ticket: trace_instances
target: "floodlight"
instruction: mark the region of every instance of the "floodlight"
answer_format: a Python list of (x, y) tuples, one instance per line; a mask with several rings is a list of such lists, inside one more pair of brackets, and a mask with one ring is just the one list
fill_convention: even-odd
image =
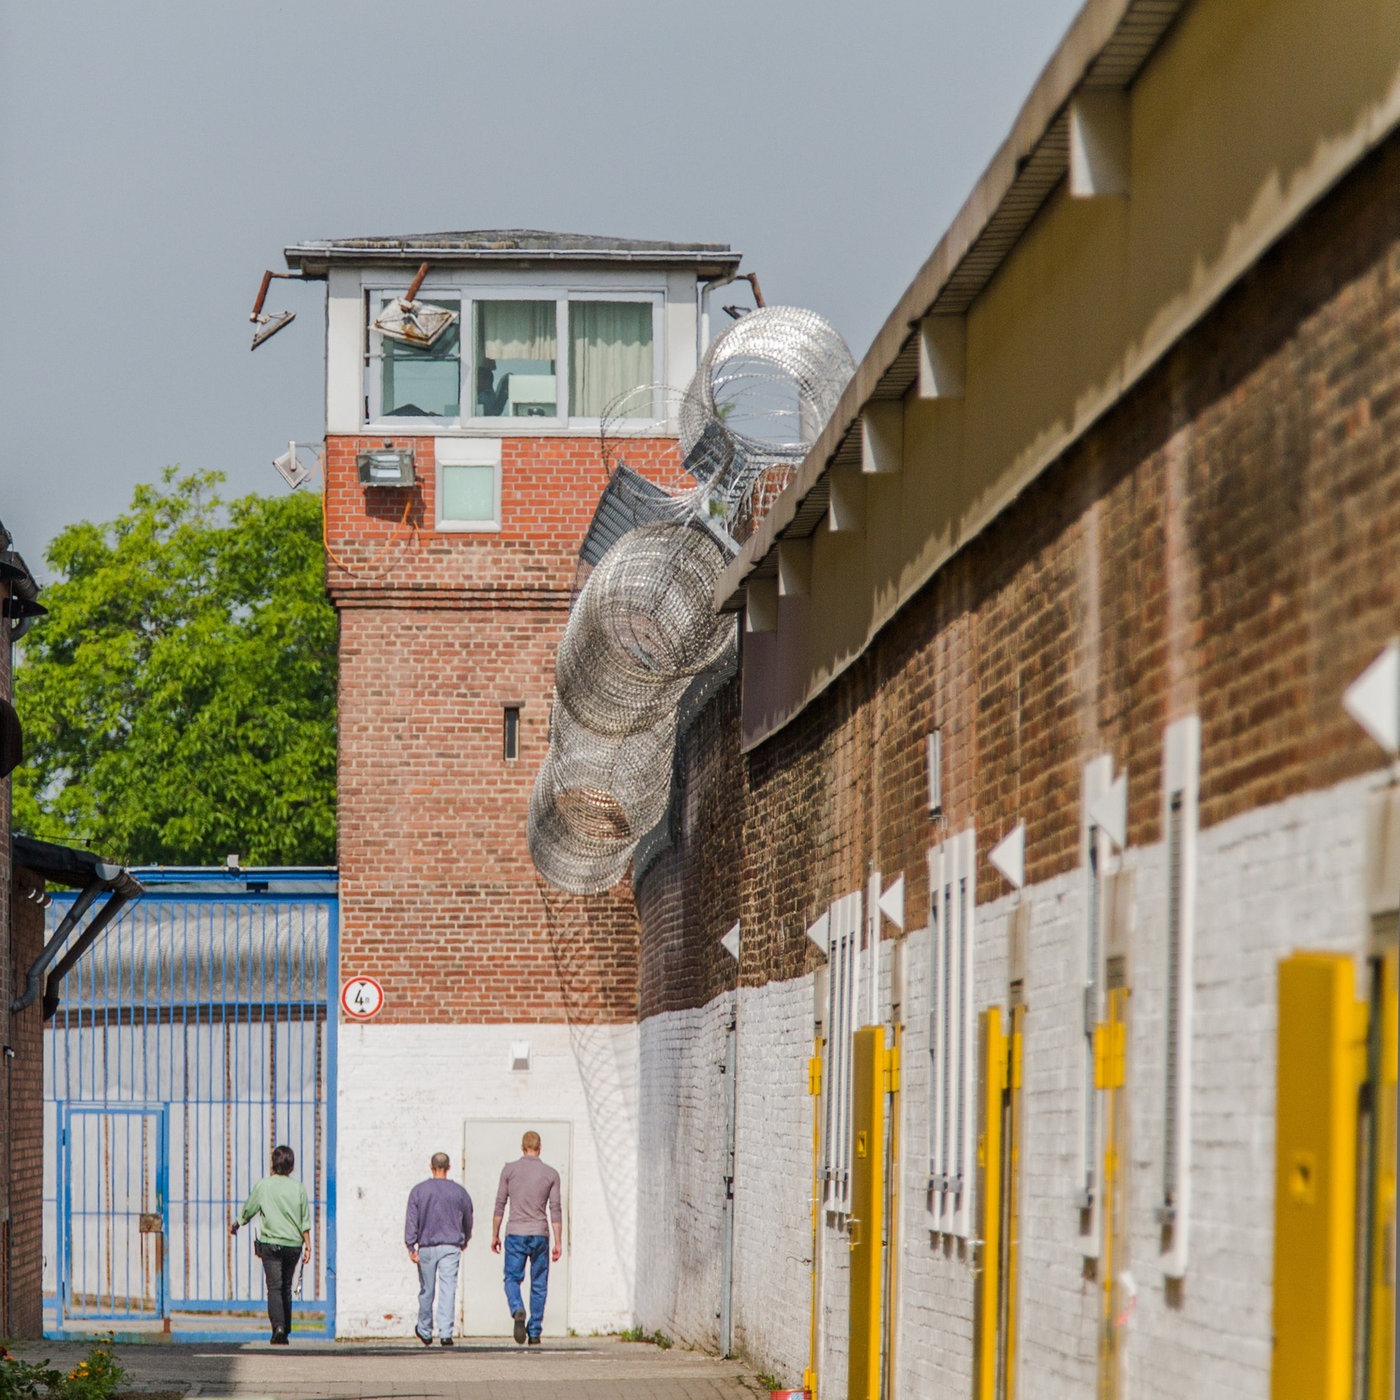
[(300, 281), (300, 274), (284, 273), (268, 270), (264, 274), (249, 319), (256, 327), (250, 348), (255, 349), (295, 319), (295, 313), (290, 311), (263, 314), (263, 307), (271, 282), (274, 278)]
[(413, 485), (415, 480), (415, 465), (414, 454), (411, 449), (395, 449), (387, 443), (383, 448), (359, 453), (356, 459), (360, 484), (367, 486), (394, 487), (405, 487)]
[(448, 309), (419, 303), (416, 298), (430, 266), (427, 262), (421, 264), (405, 296), (390, 303), (374, 322), (374, 328), (387, 338), (422, 348), (430, 347), (458, 318), (457, 313)]
[(310, 479), (312, 474), (309, 468), (300, 462), (297, 455), (297, 444), (293, 441), (289, 443), (287, 451), (274, 459), (273, 464), (275, 468), (290, 488), (294, 490)]

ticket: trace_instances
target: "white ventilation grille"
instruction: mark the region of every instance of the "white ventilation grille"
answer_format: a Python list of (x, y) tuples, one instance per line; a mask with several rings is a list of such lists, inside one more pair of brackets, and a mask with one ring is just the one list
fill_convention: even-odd
[(968, 1238), (972, 1222), (972, 1186), (974, 1181), (976, 1040), (973, 1007), (973, 965), (976, 853), (975, 832), (968, 830), (929, 851), (931, 958), (929, 1156), (929, 1228), (935, 1232)]

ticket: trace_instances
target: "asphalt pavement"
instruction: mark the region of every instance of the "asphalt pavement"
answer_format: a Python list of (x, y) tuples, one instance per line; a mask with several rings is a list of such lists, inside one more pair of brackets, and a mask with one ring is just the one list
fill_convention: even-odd
[[(425, 1348), (415, 1341), (369, 1343), (297, 1341), (287, 1348), (272, 1348), (264, 1341), (227, 1345), (178, 1344), (117, 1344), (114, 1354), (127, 1373), (122, 1394), (180, 1394), (204, 1400), (230, 1399), (309, 1400), (384, 1400), (414, 1397), (435, 1400), (680, 1400), (767, 1400), (768, 1392), (743, 1364), (681, 1349), (602, 1338), (547, 1339), (539, 1348), (518, 1347), (509, 1342), (472, 1340), (450, 1348)], [(30, 1361), (49, 1358), (52, 1364), (68, 1370), (87, 1352), (86, 1344), (74, 1342), (12, 1342), (12, 1351)]]

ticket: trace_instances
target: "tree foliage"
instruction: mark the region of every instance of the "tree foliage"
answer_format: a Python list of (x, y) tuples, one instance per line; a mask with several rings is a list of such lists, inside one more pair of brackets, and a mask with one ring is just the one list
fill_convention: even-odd
[(336, 618), (324, 591), (319, 497), (305, 494), (220, 501), (221, 473), (169, 470), (160, 485), (137, 487), (129, 511), (108, 525), (74, 524), (54, 539), (45, 556), (58, 580), (44, 588), (41, 600), (49, 610), (19, 645), (14, 698), (25, 729), (25, 759), (12, 776), (16, 831), (91, 847), (103, 855), (137, 864), (220, 864), (233, 851), (247, 864), (322, 864), (335, 859)]

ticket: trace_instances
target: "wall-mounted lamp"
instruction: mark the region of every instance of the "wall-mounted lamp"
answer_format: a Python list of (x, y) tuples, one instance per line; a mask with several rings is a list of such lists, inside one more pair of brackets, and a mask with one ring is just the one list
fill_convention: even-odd
[(286, 452), (273, 459), (274, 468), (293, 491), (312, 477), (312, 471), (298, 459), (298, 444), (294, 441), (290, 441)]
[(512, 1042), (510, 1046), (510, 1068), (512, 1072), (522, 1072), (529, 1071), (531, 1067), (531, 1044), (527, 1041)]
[(412, 449), (396, 449), (387, 441), (383, 448), (359, 453), (356, 459), (360, 484), (366, 486), (395, 487), (406, 487), (415, 483), (415, 459)]

